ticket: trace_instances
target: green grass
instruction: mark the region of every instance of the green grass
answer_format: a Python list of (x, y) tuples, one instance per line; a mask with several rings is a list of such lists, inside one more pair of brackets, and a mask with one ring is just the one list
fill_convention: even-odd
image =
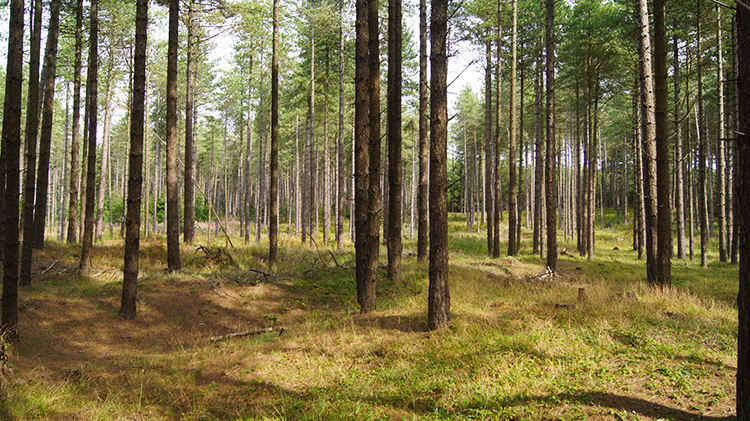
[[(279, 271), (268, 279), (252, 269), (266, 270), (266, 243), (245, 245), (240, 238), (232, 238), (237, 248), (229, 250), (238, 266), (210, 261), (193, 247), (183, 246), (183, 270), (175, 275), (164, 272), (166, 251), (161, 238), (143, 241), (138, 320), (129, 323), (118, 318), (122, 241), (110, 240), (96, 247), (94, 275), (76, 275), (63, 269), (74, 262), (78, 248), (51, 242), (35, 264), (43, 269), (58, 258), (58, 265), (21, 292), (21, 342), (12, 348), (0, 395), (0, 419), (307, 420), (579, 419), (680, 420), (704, 415), (721, 418), (733, 414), (737, 319), (734, 303), (737, 289), (737, 267), (712, 261), (706, 270), (695, 263), (673, 261), (673, 288), (657, 291), (645, 285), (645, 265), (630, 248), (626, 230), (616, 225), (598, 234), (595, 260), (578, 257), (573, 241), (565, 245), (574, 256), (561, 256), (559, 277), (543, 279), (544, 259), (530, 253), (530, 233), (523, 231), (520, 256), (488, 259), (485, 237), (465, 232), (465, 219), (452, 214), (450, 239), (452, 324), (438, 332), (425, 331), (429, 265), (416, 263), (416, 240), (405, 239), (402, 280), (386, 281), (384, 267), (380, 272), (377, 312), (358, 315), (352, 244), (347, 243), (343, 252), (301, 245), (298, 238), (282, 235)], [(211, 343), (208, 337), (273, 325), (277, 331)], [(585, 288), (586, 301), (577, 301), (579, 288)], [(381, 262), (388, 261), (382, 247)]]

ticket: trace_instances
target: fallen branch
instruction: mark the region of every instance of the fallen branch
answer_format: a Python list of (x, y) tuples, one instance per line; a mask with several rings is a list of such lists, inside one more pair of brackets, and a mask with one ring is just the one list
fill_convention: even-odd
[(212, 342), (216, 342), (224, 340), (231, 338), (236, 337), (248, 336), (263, 333), (268, 333), (274, 331), (273, 327), (268, 327), (266, 328), (261, 328), (253, 330), (229, 334), (221, 336), (211, 337), (210, 340)]
[(118, 268), (114, 267), (110, 267), (110, 268), (103, 270), (96, 274), (92, 275), (94, 278), (102, 275), (113, 270), (115, 270)]
[(271, 274), (263, 271), (259, 269), (249, 268), (248, 270), (255, 273), (262, 274), (265, 278), (266, 282), (270, 281), (269, 280), (269, 277), (272, 276)]
[(56, 259), (51, 265), (44, 270), (38, 273), (34, 274), (34, 276), (39, 276), (44, 274), (51, 270), (58, 261), (58, 259)]

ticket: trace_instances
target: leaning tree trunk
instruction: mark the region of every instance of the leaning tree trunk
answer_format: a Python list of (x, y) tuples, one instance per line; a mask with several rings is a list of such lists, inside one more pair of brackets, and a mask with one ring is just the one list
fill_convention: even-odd
[(447, 202), (447, 136), (448, 132), (447, 81), (447, 50), (446, 45), (448, 0), (433, 0), (431, 18), (431, 107), (430, 120), (431, 124), (430, 137), (430, 218), (431, 222), (430, 239), (429, 287), (428, 306), (428, 329), (433, 330), (445, 327), (451, 322), (450, 306)]
[(123, 273), (123, 289), (119, 315), (125, 319), (132, 320), (136, 318), (137, 281), (139, 269), (139, 257), (141, 202), (141, 191), (143, 180), (143, 154), (146, 72), (146, 53), (148, 18), (148, 0), (138, 0), (136, 11), (136, 22), (133, 85), (131, 120), (129, 169), (128, 184), (125, 247)]
[(87, 160), (86, 189), (84, 227), (83, 232), (80, 271), (85, 273), (91, 269), (91, 257), (93, 246), (94, 222), (95, 191), (96, 185), (96, 146), (98, 101), (97, 97), (98, 67), (98, 0), (91, 0), (90, 19), (89, 55), (87, 81), (88, 134), (86, 143), (88, 147)]

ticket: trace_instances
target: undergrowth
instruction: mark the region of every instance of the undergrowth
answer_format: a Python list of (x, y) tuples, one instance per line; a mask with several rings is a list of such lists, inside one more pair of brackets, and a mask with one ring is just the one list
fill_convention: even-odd
[[(488, 259), (485, 237), (465, 231), (465, 219), (452, 215), (450, 280), (452, 324), (442, 331), (427, 331), (428, 264), (416, 262), (416, 240), (405, 239), (402, 278), (389, 282), (383, 265), (379, 274), (378, 311), (358, 315), (353, 246), (347, 241), (343, 250), (300, 243), (299, 238), (281, 234), (278, 272), (267, 273), (267, 239), (259, 244), (232, 237), (234, 248), (212, 238), (214, 252), (218, 243), (232, 259), (213, 258), (195, 245), (182, 245), (183, 270), (172, 275), (165, 271), (166, 247), (162, 236), (142, 240), (138, 318), (130, 323), (118, 317), (121, 283), (122, 239), (108, 240), (95, 246), (93, 272), (86, 275), (74, 273), (78, 247), (52, 242), (36, 257), (33, 286), (20, 290), (20, 342), (11, 348), (0, 392), (0, 419), (178, 420), (495, 419), (505, 420), (576, 419), (647, 420), (717, 419), (733, 415), (736, 356), (737, 314), (733, 302), (737, 289), (737, 266), (716, 263), (704, 270), (694, 263), (673, 260), (673, 288), (654, 290), (645, 284), (645, 261), (639, 261), (624, 232), (616, 225), (600, 233), (594, 260), (579, 256), (573, 242), (560, 241), (571, 253), (560, 256), (560, 271), (555, 277), (544, 275), (544, 259), (531, 253), (531, 236), (524, 229), (520, 256)], [(212, 341), (229, 334), (271, 327), (273, 331)], [(381, 263), (386, 262), (385, 248), (381, 248)]]

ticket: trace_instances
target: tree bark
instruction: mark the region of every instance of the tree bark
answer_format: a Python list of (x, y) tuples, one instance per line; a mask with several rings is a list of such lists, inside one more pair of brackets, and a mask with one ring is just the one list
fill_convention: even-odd
[(368, 299), (370, 301), (367, 275), (368, 253), (367, 243), (368, 225), (369, 170), (370, 152), (369, 144), (370, 130), (369, 122), (370, 106), (370, 92), (369, 85), (370, 81), (369, 52), (369, 20), (370, 0), (356, 0), (356, 23), (355, 92), (354, 156), (355, 194), (355, 240), (356, 262), (357, 298), (362, 313), (369, 306)]
[(4, 181), (1, 185), (5, 186), (3, 199), (4, 207), (2, 215), (4, 236), (2, 311), (2, 323), (0, 327), (8, 335), (4, 338), (12, 343), (18, 340), (18, 306), (18, 256), (19, 242), (18, 235), (19, 213), (18, 209), (20, 164), (19, 157), (21, 142), (22, 89), (23, 77), (22, 60), (23, 56), (24, 8), (24, 0), (11, 0), (10, 10), (6, 72), (4, 109), (2, 127), (2, 146), (0, 150), (0, 162), (2, 166)]
[(704, 114), (703, 88), (702, 53), (702, 27), (701, 0), (698, 0), (696, 17), (697, 33), (697, 117), (699, 144), (698, 163), (699, 167), (698, 172), (698, 207), (700, 230), (701, 267), (706, 268), (707, 264), (708, 218), (707, 192), (706, 177), (707, 144)]
[(684, 187), (683, 138), (682, 127), (681, 90), (679, 60), (679, 53), (678, 38), (674, 35), (673, 44), (673, 62), (674, 84), (674, 110), (675, 132), (675, 145), (674, 149), (676, 190), (675, 195), (675, 208), (677, 216), (677, 258), (684, 261), (686, 257), (685, 245), (686, 241), (685, 232), (685, 210)]
[(123, 286), (121, 304), (119, 316), (130, 321), (136, 318), (137, 281), (139, 269), (139, 259), (141, 196), (141, 191), (143, 180), (143, 155), (146, 72), (146, 55), (148, 16), (148, 0), (138, 0), (136, 8), (136, 21), (132, 107), (131, 118), (130, 147), (125, 244), (123, 276)]
[(388, 277), (391, 282), (399, 282), (401, 278), (401, 261), (403, 247), (402, 240), (402, 134), (401, 123), (402, 105), (401, 101), (402, 89), (402, 7), (401, 0), (389, 0), (388, 5), (389, 18), (388, 23), (388, 104), (387, 122), (388, 148), (388, 159), (389, 201), (388, 234), (387, 238), (388, 246)]
[(376, 302), (377, 275), (379, 258), (381, 217), (382, 213), (381, 198), (381, 139), (380, 116), (380, 78), (379, 37), (379, 0), (370, 0), (369, 5), (369, 54), (368, 58), (369, 70), (370, 109), (369, 116), (369, 178), (367, 220), (368, 224), (367, 235), (368, 258), (366, 280), (367, 298), (361, 310), (365, 313), (375, 310)]
[(658, 210), (657, 219), (658, 231), (657, 254), (655, 284), (662, 288), (669, 287), (671, 282), (672, 225), (671, 188), (668, 119), (667, 60), (667, 48), (665, 14), (665, 0), (654, 0), (654, 50), (655, 80), (655, 130)]
[(497, 0), (497, 26), (496, 39), (497, 47), (496, 68), (497, 72), (496, 103), (496, 114), (494, 167), (493, 208), (493, 238), (492, 257), (497, 258), (500, 256), (500, 243), (499, 239), (500, 231), (500, 221), (502, 218), (501, 190), (502, 191), (500, 172), (501, 167), (500, 160), (501, 153), (502, 109), (502, 37), (502, 24), (501, 20), (502, 10), (502, 0)]
[(545, 170), (546, 217), (547, 245), (547, 266), (553, 273), (557, 271), (557, 227), (558, 193), (556, 159), (555, 112), (555, 44), (554, 21), (555, 14), (554, 5), (554, 0), (546, 0), (546, 34), (545, 38), (546, 58), (546, 131), (547, 144)]
[(185, 124), (184, 181), (184, 216), (183, 239), (185, 243), (192, 244), (195, 236), (195, 180), (194, 165), (195, 139), (193, 129), (194, 97), (195, 85), (195, 57), (194, 50), (195, 38), (194, 1), (188, 0), (187, 2), (188, 11), (187, 34), (187, 50)]
[(89, 51), (87, 81), (87, 92), (88, 130), (86, 143), (88, 147), (87, 158), (85, 213), (80, 268), (81, 273), (87, 273), (91, 267), (91, 257), (93, 246), (94, 222), (94, 213), (96, 186), (96, 138), (97, 134), (98, 86), (98, 0), (91, 0), (90, 21)]
[(494, 215), (493, 210), (494, 203), (493, 196), (493, 169), (494, 165), (493, 154), (493, 141), (492, 130), (493, 126), (492, 117), (492, 46), (490, 34), (488, 29), (486, 43), (485, 90), (485, 133), (484, 137), (485, 169), (485, 209), (487, 216), (487, 237), (488, 257), (492, 257), (494, 242), (493, 236), (494, 230), (493, 219)]
[[(740, 209), (749, 209), (750, 205), (750, 11), (742, 7), (736, 7), (737, 35), (737, 84), (738, 106), (737, 158), (737, 201)], [(738, 349), (736, 410), (738, 420), (750, 420), (750, 232), (743, 228), (750, 227), (750, 212), (744, 211), (738, 215), (741, 219), (741, 229), (739, 239), (739, 282), (738, 305)]]
[[(40, 56), (42, 13), (42, 0), (33, 0), (30, 10), (30, 24), (31, 28), (30, 41), (29, 75), (25, 129), (24, 189), (22, 196), (22, 211), (20, 223), (20, 230), (23, 237), (23, 244), (20, 283), (21, 287), (30, 285), (31, 245), (35, 193), (36, 173), (37, 144), (39, 124)], [(28, 263), (25, 261), (24, 256), (28, 256)]]
[[(337, 218), (336, 227), (336, 233), (337, 251), (343, 251), (344, 205), (345, 198), (346, 178), (344, 172), (345, 153), (344, 146), (344, 140), (345, 130), (344, 126), (345, 116), (345, 61), (344, 2), (341, 3), (339, 21), (340, 29), (339, 50), (339, 114), (337, 148), (337, 193), (336, 214)], [(353, 221), (353, 215), (350, 215), (350, 225)]]
[(512, 7), (511, 75), (509, 129), (509, 152), (508, 156), (509, 176), (509, 215), (508, 222), (509, 226), (508, 249), (508, 256), (515, 256), (520, 251), (520, 247), (518, 243), (518, 221), (519, 217), (518, 200), (517, 159), (517, 104), (517, 30), (517, 0), (512, 0)]
[(727, 202), (726, 197), (727, 188), (726, 184), (726, 166), (725, 143), (726, 139), (725, 120), (725, 98), (723, 60), (723, 40), (721, 12), (721, 7), (717, 4), (717, 27), (718, 57), (717, 61), (718, 73), (717, 84), (718, 82), (718, 133), (717, 144), (718, 148), (717, 155), (718, 164), (717, 173), (718, 193), (719, 197), (718, 208), (719, 248), (719, 262), (727, 262), (727, 229), (726, 206)]
[(448, 231), (447, 208), (447, 136), (448, 132), (447, 83), (447, 0), (433, 0), (431, 16), (431, 63), (430, 176), (430, 218), (431, 222), (430, 239), (429, 286), (428, 309), (428, 329), (433, 330), (447, 327), (451, 320), (450, 308)]
[(653, 285), (657, 284), (657, 257), (658, 225), (657, 218), (658, 212), (657, 199), (655, 110), (651, 58), (651, 43), (650, 39), (648, 7), (646, 0), (639, 0), (637, 17), (640, 29), (639, 44), (641, 87), (641, 117), (643, 153), (644, 211), (645, 216), (647, 271), (648, 283)]
[(102, 232), (103, 226), (105, 193), (107, 189), (105, 178), (109, 173), (109, 164), (108, 159), (109, 157), (112, 111), (113, 83), (114, 79), (114, 44), (110, 44), (109, 50), (109, 61), (107, 71), (106, 88), (105, 111), (103, 133), (100, 172), (100, 180), (98, 188), (97, 210), (95, 224), (95, 239), (99, 241), (103, 238)]
[(427, 262), (428, 238), (428, 162), (429, 151), (428, 146), (428, 91), (427, 68), (427, 11), (426, 0), (420, 0), (420, 46), (419, 89), (419, 178), (417, 202), (418, 213), (417, 246), (417, 262), (422, 263)]
[(269, 272), (275, 272), (277, 267), (278, 241), (278, 186), (279, 136), (279, 117), (278, 113), (279, 103), (279, 77), (278, 73), (279, 59), (279, 0), (274, 0), (273, 5), (273, 41), (271, 87), (272, 102), (271, 107), (270, 175), (269, 186), (269, 204), (270, 208), (269, 223)]
[(179, 11), (179, 0), (171, 0), (169, 4), (169, 32), (167, 66), (167, 105), (166, 128), (166, 179), (167, 193), (166, 215), (167, 235), (167, 265), (170, 272), (177, 271), (181, 268), (179, 244), (179, 202), (177, 156), (177, 58)]

